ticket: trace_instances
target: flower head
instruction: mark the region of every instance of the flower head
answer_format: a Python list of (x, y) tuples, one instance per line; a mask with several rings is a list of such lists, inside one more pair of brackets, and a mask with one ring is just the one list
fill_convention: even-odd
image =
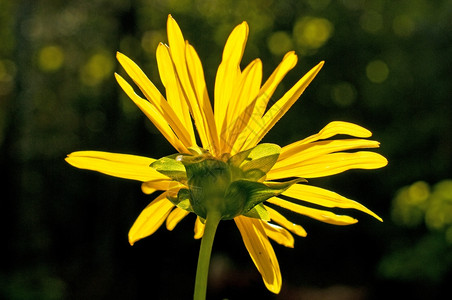
[[(281, 287), (281, 275), (277, 259), (269, 239), (288, 247), (294, 247), (293, 233), (300, 236), (307, 236), (304, 229), (288, 220), (274, 207), (280, 207), (333, 225), (346, 225), (356, 223), (355, 219), (349, 216), (333, 214), (328, 208), (356, 209), (382, 220), (366, 207), (334, 192), (306, 184), (306, 179), (334, 175), (350, 169), (376, 169), (387, 165), (387, 160), (376, 152), (351, 150), (379, 147), (379, 142), (366, 139), (372, 135), (370, 131), (352, 123), (336, 121), (328, 124), (316, 134), (281, 148), (275, 144), (258, 144), (266, 134), (296, 101), (323, 66), (323, 61), (315, 66), (278, 100), (269, 106), (275, 89), (284, 77), (298, 63), (295, 52), (288, 52), (266, 81), (262, 82), (262, 62), (257, 58), (242, 70), (240, 65), (248, 35), (248, 24), (244, 22), (234, 28), (226, 42), (221, 63), (216, 73), (213, 108), (208, 95), (201, 61), (193, 47), (185, 40), (176, 21), (169, 15), (167, 24), (168, 44), (159, 44), (156, 52), (159, 74), (166, 91), (166, 99), (135, 63), (123, 54), (117, 53), (117, 59), (145, 97), (140, 97), (120, 74), (114, 74), (120, 86), (172, 145), (178, 153), (157, 160), (139, 156), (93, 151), (74, 152), (65, 159), (75, 167), (101, 172), (113, 176), (141, 181), (143, 193), (162, 191), (141, 213), (128, 233), (131, 244), (153, 233), (164, 223), (170, 231), (189, 213), (194, 212), (198, 217), (195, 223), (195, 239), (203, 236), (205, 219), (211, 210), (217, 212), (221, 219), (233, 219), (241, 233), (245, 246), (269, 290), (277, 294)], [(313, 203), (326, 209), (312, 208), (302, 203)], [(337, 135), (349, 135), (349, 139), (331, 139)]]

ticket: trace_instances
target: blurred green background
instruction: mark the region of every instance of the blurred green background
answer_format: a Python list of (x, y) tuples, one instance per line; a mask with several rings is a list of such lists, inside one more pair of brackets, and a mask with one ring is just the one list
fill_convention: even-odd
[(330, 178), (311, 180), (313, 184), (328, 188), (363, 203), (384, 218), (384, 224), (358, 212), (349, 212), (361, 221), (351, 227), (336, 227), (288, 213), (288, 217), (306, 228), (308, 237), (296, 239), (294, 250), (274, 245), (283, 274), (283, 289), (278, 297), (267, 292), (232, 222), (222, 222), (214, 244), (209, 299), (384, 299), (401, 296), (405, 299), (438, 299), (443, 294), (451, 294), (452, 266), (452, 75), (452, 1), (444, 0), (311, 0), (301, 1), (251, 0), (158, 0), (25, 1), (1, 0), (0, 5), (0, 132), (1, 198), (2, 257), (0, 261), (0, 299), (191, 299), (199, 242), (193, 239), (193, 214), (169, 232), (164, 228), (132, 247), (127, 242), (127, 231), (151, 198), (141, 193), (139, 184), (73, 168), (64, 162), (66, 154), (79, 150), (99, 150), (159, 157), (173, 153), (173, 149), (117, 86), (112, 73), (122, 71), (115, 59), (115, 52), (119, 50), (135, 60), (162, 91), (155, 58), (157, 43), (166, 40), (166, 18), (170, 12), (179, 23), (185, 36), (198, 51), (205, 69), (208, 86), (212, 88), (225, 41), (232, 28), (245, 19), (251, 27), (243, 65), (260, 56), (264, 64), (264, 79), (276, 67), (286, 51), (295, 50), (300, 61), (282, 83), (275, 99), (319, 61), (326, 60), (324, 68), (297, 103), (266, 137), (265, 141), (284, 145), (315, 133), (332, 120), (355, 122), (370, 129), (381, 143), (379, 151), (391, 161), (386, 168), (374, 171), (350, 171)]

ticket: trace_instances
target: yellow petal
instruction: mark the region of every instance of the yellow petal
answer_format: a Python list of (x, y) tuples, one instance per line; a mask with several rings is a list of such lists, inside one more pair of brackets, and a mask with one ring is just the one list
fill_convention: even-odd
[[(227, 110), (229, 101), (239, 81), (241, 72), (240, 69), (240, 62), (242, 58), (249, 32), (248, 24), (243, 21), (240, 25), (236, 26), (229, 36), (225, 45), (221, 62), (217, 71), (215, 82), (214, 97), (215, 100), (214, 105), (216, 127), (219, 134), (225, 130), (226, 125), (225, 123)], [(224, 142), (220, 138), (220, 143)]]
[(143, 182), (141, 186), (143, 193), (147, 194), (151, 194), (156, 191), (158, 190), (162, 190), (164, 191), (179, 188), (181, 188), (183, 185), (170, 179), (160, 179), (158, 180), (154, 180)]
[(262, 222), (266, 235), (277, 243), (290, 248), (294, 248), (294, 239), (292, 235), (285, 229), (279, 226), (265, 222)]
[(150, 203), (140, 214), (134, 223), (129, 232), (129, 243), (132, 245), (137, 241), (150, 235), (154, 233), (163, 223), (173, 208), (174, 206), (166, 197), (166, 193), (163, 193)]
[(283, 147), (282, 151), (280, 155), (280, 160), (284, 159), (288, 156), (290, 156), (297, 152), (297, 148), (303, 145), (317, 141), (317, 140), (326, 139), (339, 134), (348, 135), (356, 137), (365, 138), (369, 137), (373, 134), (370, 131), (358, 125), (352, 123), (340, 121), (333, 121), (328, 124), (321, 130), (316, 134), (310, 136), (304, 139)]
[(267, 179), (270, 180), (286, 178), (292, 177), (313, 178), (328, 176), (340, 173), (352, 169), (375, 169), (383, 167), (387, 165), (387, 159), (377, 153), (365, 151), (360, 151), (353, 153), (344, 153), (342, 152), (329, 154), (307, 160), (302, 165), (296, 166), (289, 166), (280, 168), (276, 170), (270, 170), (267, 174)]
[(353, 224), (357, 222), (357, 220), (349, 216), (341, 215), (337, 215), (329, 211), (315, 209), (293, 203), (276, 197), (266, 200), (271, 203), (282, 207), (292, 211), (312, 218), (323, 222), (335, 225), (348, 225)]
[(276, 123), (289, 109), (296, 101), (315, 77), (323, 66), (324, 62), (320, 62), (318, 65), (313, 68), (296, 83), (290, 90), (286, 92), (284, 96), (279, 100), (267, 111), (259, 122), (255, 126), (251, 128), (252, 132), (246, 141), (243, 147), (247, 149), (255, 146)]
[(143, 99), (135, 93), (133, 89), (119, 74), (115, 74), (117, 81), (126, 94), (131, 98), (134, 102), (151, 121), (162, 134), (171, 144), (178, 152), (185, 153), (189, 153), (187, 147), (192, 146), (190, 142), (188, 134), (187, 135), (181, 134), (181, 136), (185, 139), (184, 143), (175, 135), (173, 130), (168, 124), (167, 119), (164, 118), (158, 110), (156, 106), (147, 101)]
[(189, 214), (189, 212), (185, 210), (175, 207), (168, 216), (166, 220), (166, 226), (168, 230), (172, 231), (179, 222)]
[(251, 128), (255, 128), (257, 126), (256, 122), (260, 121), (266, 109), (268, 102), (271, 98), (274, 92), (281, 81), (290, 70), (296, 65), (297, 61), (297, 55), (292, 51), (286, 54), (281, 62), (264, 84), (261, 88), (252, 112), (249, 122), (250, 124), (244, 128), (237, 139), (231, 152), (232, 155), (242, 150), (244, 150), (242, 146), (252, 131)]
[(167, 99), (168, 103), (174, 111), (180, 121), (184, 126), (190, 136), (191, 144), (195, 146), (196, 142), (193, 127), (186, 99), (180, 83), (174, 69), (173, 63), (170, 56), (168, 47), (160, 42), (156, 52), (159, 73), (163, 84), (165, 86)]
[(230, 100), (227, 111), (227, 127), (223, 128), (224, 131), (220, 133), (220, 137), (225, 140), (225, 145), (223, 148), (223, 152), (229, 153), (235, 143), (237, 138), (239, 135), (247, 125), (251, 117), (257, 98), (259, 92), (262, 79), (262, 62), (258, 59), (253, 61), (246, 67), (241, 75), (241, 79)]
[(349, 199), (338, 194), (334, 192), (317, 187), (304, 184), (295, 184), (288, 189), (282, 193), (283, 195), (304, 201), (330, 208), (336, 207), (341, 208), (350, 208), (359, 210), (368, 214), (374, 217), (380, 221), (382, 221), (382, 219), (370, 210), (361, 204), (355, 201)]
[[(279, 158), (277, 162), (272, 169), (277, 170), (281, 168), (285, 168), (289, 166), (293, 167), (303, 165), (307, 160), (326, 155), (327, 154), (335, 152), (364, 148), (375, 148), (379, 147), (379, 142), (370, 140), (360, 139), (344, 139), (342, 140), (331, 140), (315, 142), (302, 145), (300, 145), (296, 148), (292, 148), (291, 155), (286, 155), (282, 158)], [(284, 151), (284, 148), (281, 150)]]
[(202, 126), (206, 136), (202, 141), (204, 148), (210, 150), (213, 155), (219, 155), (219, 146), (218, 135), (211, 103), (207, 91), (203, 68), (200, 60), (195, 50), (188, 42), (186, 45), (186, 55), (188, 71), (190, 77), (190, 81), (193, 85), (197, 101), (195, 110), (198, 112), (197, 122), (202, 124), (196, 126)]
[(259, 93), (258, 103), (256, 105), (256, 109), (259, 113), (259, 117), (262, 117), (265, 111), (268, 102), (279, 84), (288, 72), (294, 68), (297, 63), (298, 58), (294, 51), (289, 51), (291, 52), (286, 53), (281, 62), (264, 84), (261, 89)]
[(273, 293), (278, 294), (280, 291), (282, 280), (278, 262), (275, 254), (266, 234), (261, 220), (241, 216), (233, 218), (240, 232), (245, 245), (253, 261), (261, 275), (266, 286)]
[(67, 156), (66, 161), (73, 166), (81, 169), (85, 169), (99, 172), (116, 177), (141, 181), (160, 180), (164, 180), (168, 179), (166, 176), (156, 171), (149, 166), (155, 159), (139, 156), (124, 154), (113, 153), (97, 151), (80, 151), (71, 153)]
[(195, 233), (194, 236), (195, 239), (199, 239), (203, 237), (204, 232), (205, 228), (205, 226), (201, 221), (199, 217), (197, 217), (195, 222), (194, 233)]
[[(192, 79), (199, 80), (199, 77), (193, 78), (189, 77), (187, 60), (188, 56), (186, 50), (189, 48), (188, 43), (184, 39), (180, 28), (175, 20), (169, 15), (167, 23), (167, 29), (169, 48), (174, 67), (175, 67), (177, 75), (182, 87), (190, 108), (190, 111), (194, 120), (203, 146), (207, 148), (211, 148), (209, 136), (204, 113), (202, 110), (202, 105), (203, 99), (198, 99), (195, 91), (196, 83), (192, 82)], [(193, 64), (197, 64), (199, 62), (191, 60), (190, 63), (192, 68), (199, 68), (199, 65), (193, 67)], [(194, 60), (193, 53), (194, 49), (191, 49), (190, 58)]]
[(282, 215), (278, 212), (270, 207), (266, 206), (264, 206), (267, 211), (269, 212), (271, 220), (280, 225), (291, 231), (299, 236), (306, 237), (307, 235), (305, 229), (301, 226), (293, 223), (288, 220)]

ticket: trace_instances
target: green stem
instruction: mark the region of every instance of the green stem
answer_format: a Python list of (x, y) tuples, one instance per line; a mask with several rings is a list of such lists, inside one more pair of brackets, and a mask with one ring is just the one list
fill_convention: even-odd
[(210, 260), (212, 247), (216, 230), (222, 216), (217, 211), (212, 211), (207, 213), (204, 233), (202, 238), (198, 260), (196, 276), (194, 296), (194, 300), (204, 300), (206, 297), (207, 283)]

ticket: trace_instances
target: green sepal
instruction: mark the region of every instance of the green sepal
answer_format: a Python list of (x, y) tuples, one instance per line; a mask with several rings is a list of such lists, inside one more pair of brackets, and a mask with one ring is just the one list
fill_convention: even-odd
[(190, 201), (195, 213), (202, 218), (206, 218), (208, 210), (215, 210), (222, 212), (229, 209), (226, 208), (227, 204), (224, 200), (224, 195), (231, 181), (231, 173), (228, 164), (223, 161), (214, 159), (208, 157), (196, 163), (187, 163), (185, 166), (187, 173), (187, 182), (190, 194)]
[(260, 219), (266, 221), (271, 221), (270, 216), (268, 212), (265, 208), (262, 203), (261, 203), (252, 208), (251, 210), (246, 213), (242, 214), (245, 216), (252, 218)]
[(170, 156), (164, 157), (152, 163), (150, 166), (151, 167), (162, 174), (167, 176), (174, 180), (179, 181), (177, 182), (182, 182), (186, 181), (187, 177), (185, 167), (181, 162), (177, 160), (178, 155), (172, 155)]
[(229, 187), (225, 195), (225, 202), (230, 204), (228, 206), (236, 208), (239, 210), (237, 215), (237, 211), (230, 211), (229, 214), (223, 214), (230, 218), (232, 218), (240, 214), (245, 214), (252, 210), (256, 205), (260, 204), (270, 198), (280, 194), (294, 184), (306, 180), (301, 178), (300, 178), (284, 182), (274, 182), (264, 183), (243, 179), (232, 182)]
[(260, 144), (255, 147), (238, 153), (230, 158), (229, 157), (228, 163), (235, 168), (239, 168), (241, 172), (241, 177), (251, 180), (256, 181), (260, 179), (265, 176), (268, 171), (273, 167), (277, 160), (279, 156), (281, 151), (281, 147), (275, 144), (264, 143), (266, 144)]
[(172, 197), (168, 196), (167, 199), (173, 204), (180, 208), (193, 213), (193, 209), (190, 202), (190, 193), (188, 189), (180, 189), (178, 193), (177, 197)]

